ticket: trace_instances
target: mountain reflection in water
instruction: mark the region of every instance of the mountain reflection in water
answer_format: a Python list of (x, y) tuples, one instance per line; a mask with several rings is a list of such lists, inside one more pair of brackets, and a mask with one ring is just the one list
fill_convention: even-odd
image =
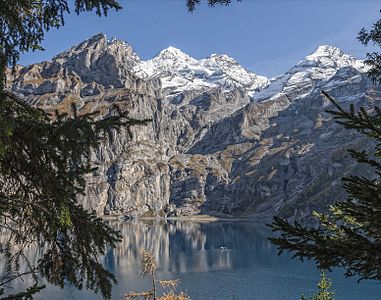
[[(115, 249), (110, 249), (103, 259), (105, 266), (117, 276), (118, 283), (113, 292), (113, 299), (121, 299), (122, 295), (131, 290), (141, 290), (149, 288), (149, 280), (139, 277), (140, 253), (143, 249), (151, 251), (159, 262), (158, 277), (162, 279), (180, 279), (182, 283), (180, 288), (185, 291), (195, 300), (244, 300), (248, 299), (269, 300), (299, 300), (302, 293), (309, 295), (316, 290), (316, 284), (319, 279), (319, 273), (311, 262), (303, 263), (290, 259), (290, 255), (277, 256), (277, 249), (266, 239), (271, 233), (266, 227), (254, 223), (237, 221), (233, 222), (215, 222), (203, 223), (187, 221), (156, 221), (107, 221), (111, 226), (122, 233), (124, 241)], [(344, 279), (341, 271), (329, 275), (333, 280), (337, 300), (356, 300), (360, 299), (371, 300), (381, 299), (381, 285), (373, 282), (364, 282), (358, 285), (355, 279)], [(63, 290), (49, 286), (35, 299), (73, 299), (88, 300), (101, 298), (88, 291), (78, 291), (68, 286)]]
[[(251, 223), (229, 222), (198, 223), (192, 222), (136, 222), (114, 222), (109, 225), (121, 231), (123, 237), (123, 241), (116, 250), (109, 252), (106, 259), (106, 265), (111, 269), (117, 268), (131, 272), (131, 268), (140, 263), (140, 253), (143, 248), (151, 251), (160, 263), (160, 272), (167, 273), (206, 272), (243, 268), (249, 268), (261, 264), (269, 264), (279, 261), (276, 252), (267, 239), (268, 233), (256, 224)], [(234, 255), (238, 248), (241, 255)]]

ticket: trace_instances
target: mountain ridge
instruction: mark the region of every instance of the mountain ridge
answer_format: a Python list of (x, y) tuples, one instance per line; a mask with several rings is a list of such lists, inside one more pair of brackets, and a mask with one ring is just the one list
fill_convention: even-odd
[(368, 142), (357, 135), (338, 126), (326, 111), (330, 104), (319, 92), (324, 89), (346, 106), (350, 103), (370, 109), (381, 97), (380, 88), (373, 85), (366, 75), (367, 68), (363, 62), (344, 53), (336, 47), (324, 45), (298, 62), (285, 74), (269, 79), (248, 71), (227, 55), (212, 55), (203, 59), (194, 59), (177, 48), (169, 47), (150, 60), (142, 61), (129, 44), (116, 39), (110, 40), (103, 34), (99, 34), (57, 55), (50, 61), (19, 68), (11, 75), (7, 86), (31, 105), (50, 111), (54, 109), (70, 112), (71, 103), (75, 103), (81, 112), (100, 111), (102, 115), (110, 114), (114, 103), (130, 111), (131, 116), (138, 118), (149, 118), (153, 120), (150, 125), (133, 129), (133, 139), (124, 131), (115, 136), (114, 144), (106, 144), (93, 153), (93, 161), (99, 170), (87, 176), (87, 195), (80, 199), (86, 208), (95, 210), (100, 214), (136, 216), (183, 216), (199, 214), (242, 216), (263, 220), (277, 214), (293, 219), (308, 219), (312, 209), (323, 209), (329, 203), (345, 195), (340, 184), (340, 177), (353, 171), (368, 172), (358, 167), (345, 153), (347, 148), (367, 146)]

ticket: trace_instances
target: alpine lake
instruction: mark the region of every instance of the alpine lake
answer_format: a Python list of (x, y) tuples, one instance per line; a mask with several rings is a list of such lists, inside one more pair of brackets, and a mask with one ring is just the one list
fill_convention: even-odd
[[(178, 289), (184, 291), (194, 300), (247, 300), (251, 299), (266, 300), (299, 300), (302, 294), (312, 296), (317, 290), (317, 284), (321, 275), (312, 261), (302, 262), (292, 258), (288, 252), (278, 256), (278, 251), (268, 240), (271, 231), (265, 226), (245, 221), (217, 221), (213, 222), (148, 220), (118, 221), (106, 221), (123, 234), (123, 242), (115, 249), (110, 249), (105, 256), (101, 258), (106, 268), (116, 275), (118, 283), (113, 290), (113, 299), (122, 299), (124, 294), (130, 291), (144, 291), (150, 289), (150, 278), (140, 276), (140, 254), (143, 249), (150, 250), (158, 261), (157, 279), (179, 279), (181, 282)], [(357, 282), (357, 278), (345, 278), (341, 269), (326, 273), (332, 281), (336, 300), (381, 300), (381, 283), (373, 281), (363, 281)], [(87, 300), (102, 299), (100, 296), (85, 290), (79, 291), (72, 287), (68, 286), (62, 290), (56, 287), (49, 286), (40, 293), (34, 299), (54, 299), (58, 300), (71, 299)]]

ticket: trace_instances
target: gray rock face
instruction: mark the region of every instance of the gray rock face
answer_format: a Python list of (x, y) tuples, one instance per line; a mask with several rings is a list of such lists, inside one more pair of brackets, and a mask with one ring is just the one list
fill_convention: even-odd
[(248, 216), (260, 220), (279, 214), (290, 219), (307, 219), (312, 210), (322, 210), (328, 203), (346, 196), (341, 187), (341, 176), (363, 171), (347, 154), (346, 149), (370, 147), (370, 143), (355, 133), (338, 126), (326, 112), (331, 106), (320, 94), (321, 89), (326, 90), (344, 106), (350, 105), (370, 107), (381, 98), (381, 88), (372, 85), (365, 75), (366, 68), (363, 63), (330, 46), (321, 46), (311, 55), (302, 60), (286, 74), (270, 79), (249, 72), (227, 55), (213, 55), (208, 59), (196, 60), (171, 46), (149, 61), (141, 61), (128, 44), (116, 40), (108, 41), (102, 33), (56, 56), (51, 61), (24, 67), (17, 67), (15, 73), (10, 75), (9, 87), (31, 105), (48, 110), (69, 111), (71, 103), (76, 103), (81, 112), (100, 111), (102, 115), (108, 115), (114, 102), (137, 118), (152, 118), (152, 123), (146, 126), (134, 127), (132, 139), (126, 132), (115, 133), (114, 142), (103, 146), (93, 153), (93, 160), (98, 169), (92, 174), (88, 174), (86, 196), (81, 199), (84, 206), (101, 214), (136, 216), (150, 216), (207, 214)]

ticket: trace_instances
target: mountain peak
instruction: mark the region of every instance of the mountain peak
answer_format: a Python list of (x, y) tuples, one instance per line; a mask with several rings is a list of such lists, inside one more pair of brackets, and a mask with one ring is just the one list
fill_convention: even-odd
[(306, 57), (305, 56), (305, 60), (314, 61), (319, 60), (323, 58), (338, 59), (343, 58), (347, 60), (351, 59), (355, 60), (354, 58), (346, 54), (340, 49), (334, 46), (328, 45), (319, 45), (314, 52)]
[(102, 40), (106, 40), (107, 39), (105, 34), (103, 33), (100, 33), (96, 34), (83, 42), (84, 44), (85, 42), (90, 43), (97, 42)]
[(297, 64), (297, 68), (301, 67), (306, 68), (313, 68), (334, 69), (338, 69), (347, 67), (351, 67), (359, 70), (364, 68), (362, 61), (358, 60), (352, 56), (345, 53), (340, 49), (334, 46), (326, 45), (322, 45), (317, 47), (315, 51), (311, 54), (307, 56)]
[[(293, 99), (299, 97), (303, 97), (308, 93), (312, 91), (317, 84), (328, 82), (343, 69), (354, 69), (361, 73), (365, 72), (367, 68), (363, 61), (357, 59), (345, 53), (340, 49), (334, 46), (326, 45), (321, 45), (311, 54), (300, 61), (286, 73), (271, 79), (269, 86), (255, 95), (253, 93), (253, 98), (258, 101), (261, 101), (284, 94), (293, 94)], [(345, 81), (344, 77), (338, 80)], [(343, 74), (348, 74), (344, 72)]]
[(230, 56), (226, 54), (214, 54), (210, 55), (209, 59), (222, 62), (233, 64), (238, 64), (238, 63), (235, 59)]
[(100, 56), (107, 53), (115, 57), (122, 62), (126, 62), (130, 66), (140, 61), (138, 55), (134, 52), (132, 48), (127, 42), (114, 38), (108, 39), (104, 33), (99, 33), (70, 48), (54, 57), (53, 60), (57, 61), (61, 63), (65, 63), (73, 59), (79, 59), (83, 60), (84, 64), (88, 66), (96, 60)]
[(60, 61), (64, 62), (65, 61), (72, 57), (76, 56), (80, 53), (87, 49), (102, 49), (107, 44), (107, 40), (106, 35), (102, 33), (99, 33), (87, 39), (76, 45), (75, 45), (61, 53), (52, 58), (54, 59), (52, 60)]
[(190, 60), (192, 59), (190, 56), (179, 49), (175, 47), (171, 46), (170, 46), (167, 48), (162, 50), (157, 56), (157, 58), (163, 59), (178, 60)]

